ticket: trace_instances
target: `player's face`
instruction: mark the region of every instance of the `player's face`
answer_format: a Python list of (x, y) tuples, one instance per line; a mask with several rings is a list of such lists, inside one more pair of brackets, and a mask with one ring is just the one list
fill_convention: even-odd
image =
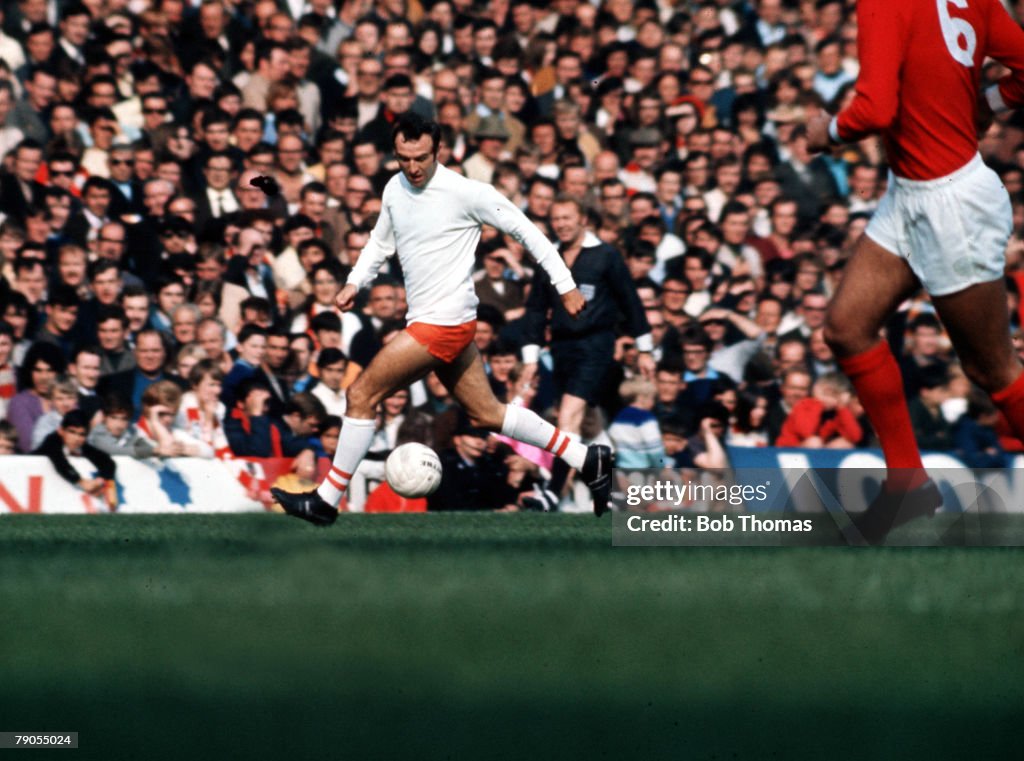
[(412, 186), (418, 188), (423, 188), (433, 176), (437, 167), (436, 156), (430, 135), (424, 135), (415, 140), (407, 140), (399, 134), (395, 142), (395, 155), (401, 170)]

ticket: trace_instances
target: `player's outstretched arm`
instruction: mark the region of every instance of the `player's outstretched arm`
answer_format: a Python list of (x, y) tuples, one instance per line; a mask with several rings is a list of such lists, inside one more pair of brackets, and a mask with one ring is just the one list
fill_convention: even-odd
[(350, 294), (353, 300), (358, 291), (372, 282), (386, 259), (395, 253), (396, 247), (389, 207), (387, 200), (388, 191), (386, 187), (380, 214), (368, 241), (362, 250), (356, 263), (347, 279), (346, 284), (336, 298), (339, 308), (345, 309), (341, 304), (341, 296), (352, 286), (355, 290)]
[(841, 113), (833, 118), (823, 114), (810, 121), (807, 126), (808, 148), (813, 152), (821, 152), (833, 145), (856, 142), (872, 134), (878, 133), (888, 128), (896, 117), (899, 104), (899, 73), (909, 31), (907, 17), (898, 4), (887, 0), (859, 0), (857, 7), (858, 19), (862, 22), (858, 28), (858, 56), (861, 66), (855, 86), (853, 99)]
[[(539, 265), (544, 268), (556, 290), (563, 298), (576, 288), (572, 275), (554, 246), (535, 225), (527, 218), (525, 214), (494, 188), (480, 183), (472, 183), (473, 195), (466, 198), (472, 218), (481, 223), (489, 225), (509, 235), (527, 249)], [(573, 315), (578, 314), (582, 307), (573, 312), (566, 304), (566, 309)]]

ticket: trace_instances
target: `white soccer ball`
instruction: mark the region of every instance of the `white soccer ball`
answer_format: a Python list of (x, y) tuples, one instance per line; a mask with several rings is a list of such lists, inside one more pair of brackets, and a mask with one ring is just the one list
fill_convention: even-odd
[(396, 448), (388, 457), (385, 464), (385, 476), (392, 489), (401, 496), (408, 498), (424, 497), (436, 491), (440, 484), (442, 475), (442, 468), (440, 460), (434, 450), (420, 443), (407, 443)]

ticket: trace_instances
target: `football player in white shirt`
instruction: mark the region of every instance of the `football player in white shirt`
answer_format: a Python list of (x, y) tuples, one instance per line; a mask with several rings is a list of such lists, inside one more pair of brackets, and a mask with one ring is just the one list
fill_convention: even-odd
[(274, 489), (271, 493), (288, 513), (318, 525), (329, 525), (337, 519), (337, 505), (374, 436), (377, 407), (386, 396), (433, 371), (465, 409), (474, 427), (484, 428), (552, 452), (581, 473), (593, 493), (595, 515), (606, 512), (611, 484), (611, 451), (601, 444), (587, 447), (526, 408), (503, 404), (494, 397), (474, 342), (477, 301), (472, 276), (481, 225), (488, 224), (518, 240), (547, 272), (569, 315), (577, 316), (586, 304), (557, 250), (522, 212), (490, 185), (472, 181), (437, 163), (441, 127), (411, 112), (401, 115), (393, 131), (394, 152), (401, 171), (389, 181), (383, 193), (381, 212), (370, 238), (336, 300), (342, 311), (352, 310), (358, 290), (370, 284), (387, 257), (397, 253), (405, 278), (408, 306), (408, 328), (384, 346), (346, 392), (347, 409), (333, 466), (317, 491), (296, 494)]

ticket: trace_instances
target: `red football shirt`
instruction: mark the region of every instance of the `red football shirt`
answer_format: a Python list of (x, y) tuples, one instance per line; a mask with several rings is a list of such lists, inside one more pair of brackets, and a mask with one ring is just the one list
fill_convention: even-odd
[(987, 56), (1000, 61), (1012, 71), (1000, 81), (1000, 94), (1008, 107), (1024, 105), (1024, 33), (997, 0), (858, 0), (858, 51), (861, 67), (853, 100), (837, 119), (838, 134), (844, 142), (856, 141), (876, 132), (882, 133), (892, 171), (898, 176), (915, 180), (928, 180), (948, 175), (966, 164), (977, 153), (976, 110), (982, 63)]

